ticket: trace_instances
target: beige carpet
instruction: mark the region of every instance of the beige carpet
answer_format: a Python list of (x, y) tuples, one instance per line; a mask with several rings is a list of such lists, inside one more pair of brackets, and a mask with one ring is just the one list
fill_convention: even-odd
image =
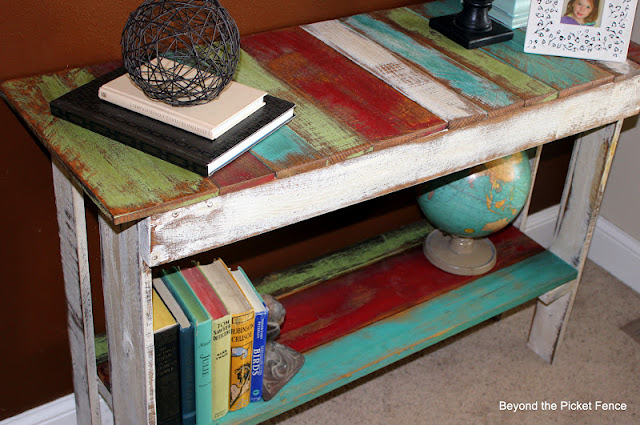
[[(640, 317), (640, 295), (623, 284), (593, 263), (588, 261), (565, 338), (553, 365), (548, 365), (526, 347), (527, 334), (534, 307), (532, 303), (506, 313), (500, 322), (489, 321), (358, 381), (269, 421), (269, 425), (413, 424), (640, 424), (640, 344), (619, 328)], [(500, 401), (515, 403), (537, 403), (537, 411), (512, 412), (500, 410)], [(627, 411), (610, 411), (596, 410), (596, 401), (626, 403)], [(576, 411), (560, 405), (562, 401), (591, 403), (592, 410)], [(557, 411), (542, 410), (542, 402), (557, 403)]]

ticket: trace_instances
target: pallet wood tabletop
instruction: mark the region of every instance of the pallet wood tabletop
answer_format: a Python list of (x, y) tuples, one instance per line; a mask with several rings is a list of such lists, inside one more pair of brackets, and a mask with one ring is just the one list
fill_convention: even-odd
[(415, 143), (430, 143), (445, 134), (480, 125), (497, 118), (529, 113), (530, 109), (543, 106), (607, 84), (614, 84), (637, 77), (640, 72), (638, 46), (631, 46), (628, 63), (616, 64), (523, 53), (524, 32), (518, 29), (511, 41), (474, 50), (464, 49), (429, 28), (428, 19), (457, 10), (457, 1), (439, 0), (409, 7), (369, 13), (243, 37), (236, 80), (262, 89), (296, 104), (296, 117), (287, 125), (221, 170), (205, 178), (52, 116), (49, 110), (50, 101), (115, 67), (117, 63), (62, 71), (57, 73), (22, 78), (2, 83), (2, 95), (57, 161), (75, 178), (112, 223), (120, 224), (160, 214), (213, 198), (262, 186), (320, 169), (333, 167), (394, 146)]

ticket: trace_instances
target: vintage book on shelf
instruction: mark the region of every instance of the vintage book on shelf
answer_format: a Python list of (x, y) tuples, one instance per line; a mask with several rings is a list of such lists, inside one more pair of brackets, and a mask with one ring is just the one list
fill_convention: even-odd
[(182, 274), (211, 317), (212, 324), (211, 347), (212, 415), (213, 420), (219, 419), (228, 412), (229, 404), (229, 387), (231, 344), (231, 316), (220, 298), (207, 279), (197, 267), (180, 269)]
[(214, 288), (224, 303), (231, 316), (231, 363), (229, 391), (230, 395), (229, 410), (234, 411), (247, 406), (250, 400), (251, 365), (254, 322), (254, 313), (253, 309), (227, 267), (222, 260), (218, 259), (212, 263), (198, 266)]
[(178, 302), (162, 280), (159, 278), (154, 278), (152, 284), (154, 289), (167, 307), (179, 325), (179, 360), (180, 382), (181, 407), (182, 425), (196, 425), (195, 377), (194, 340), (194, 327)]
[(212, 324), (210, 316), (180, 272), (176, 267), (169, 270), (163, 270), (161, 278), (171, 293), (182, 308), (194, 328), (194, 355), (196, 418), (196, 424), (201, 425), (206, 425), (210, 424), (212, 416), (211, 347)]
[[(128, 73), (126, 73), (103, 84), (98, 91), (100, 99), (149, 117), (166, 123), (209, 139), (214, 140), (264, 105), (264, 96), (268, 93), (232, 80), (215, 99), (203, 104), (188, 106), (173, 106), (158, 100), (151, 99), (133, 82)], [(163, 57), (163, 62), (169, 62), (168, 67), (176, 63)], [(188, 71), (185, 76), (194, 71), (192, 67), (185, 67)]]
[(204, 176), (208, 176), (234, 159), (287, 123), (294, 115), (294, 103), (269, 95), (264, 96), (265, 105), (213, 141), (99, 99), (98, 92), (101, 85), (124, 74), (124, 68), (119, 68), (93, 80), (49, 102), (52, 115), (70, 122)]
[(154, 349), (155, 366), (156, 416), (158, 425), (178, 425), (182, 424), (181, 408), (179, 362), (179, 325), (155, 290), (152, 293), (153, 315)]
[(252, 351), (251, 374), (251, 388), (250, 401), (260, 401), (262, 397), (264, 371), (265, 353), (267, 335), (268, 309), (262, 298), (242, 268), (236, 270), (231, 272), (236, 281), (254, 310), (254, 334)]

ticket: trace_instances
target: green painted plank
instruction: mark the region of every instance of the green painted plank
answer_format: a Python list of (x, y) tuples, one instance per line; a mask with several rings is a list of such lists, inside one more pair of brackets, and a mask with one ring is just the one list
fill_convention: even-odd
[(211, 182), (196, 174), (60, 119), (54, 118), (50, 113), (48, 102), (94, 78), (86, 69), (73, 69), (58, 73), (25, 78), (3, 83), (2, 88), (11, 107), (18, 111), (38, 138), (53, 155), (61, 160), (69, 172), (87, 189), (89, 194), (103, 212), (117, 224), (145, 217), (153, 213), (166, 211), (172, 208), (189, 204), (217, 195), (219, 189)]
[(442, 52), (453, 59), (499, 85), (518, 95), (528, 105), (545, 102), (557, 98), (557, 90), (539, 81), (519, 70), (479, 49), (467, 49), (438, 32), (430, 28), (428, 19), (407, 8), (399, 8), (376, 13), (375, 16), (383, 17), (396, 24), (410, 33), (425, 39), (426, 43)]
[(220, 420), (217, 424), (258, 423), (346, 384), (449, 337), (545, 293), (576, 278), (578, 272), (550, 252), (546, 251), (512, 266), (482, 277), (467, 285), (388, 318), (320, 347), (305, 354), (305, 364), (298, 374), (269, 402), (256, 402), (237, 412), (230, 413)]
[[(613, 80), (613, 75), (604, 76), (598, 71), (594, 71), (593, 66), (583, 60), (576, 60), (579, 64), (575, 70), (564, 66), (563, 58), (551, 56), (528, 54), (523, 53), (523, 41), (514, 35), (515, 40), (504, 42), (482, 47), (481, 50), (486, 52), (559, 91), (559, 96), (565, 96)], [(460, 10), (457, 0), (439, 0), (412, 7), (413, 10), (428, 18), (454, 13)]]
[(324, 281), (363, 267), (422, 243), (427, 234), (433, 229), (426, 221), (421, 221), (384, 234), (371, 239), (328, 255), (295, 266), (289, 269), (265, 276), (256, 283), (256, 287), (261, 294), (271, 294), (275, 296), (309, 285)]
[(422, 44), (408, 35), (401, 32), (384, 22), (374, 19), (371, 15), (363, 14), (343, 19), (347, 24), (388, 49), (418, 65), (439, 81), (489, 111), (502, 111), (521, 106), (525, 103), (519, 97), (489, 80), (452, 60), (439, 51), (427, 45)]
[[(265, 69), (254, 59), (244, 51), (241, 51), (237, 70), (234, 80), (264, 90), (276, 96), (290, 101), (296, 104), (295, 111), (296, 117), (287, 125), (313, 149), (318, 152), (322, 157), (329, 158), (343, 154), (350, 155), (356, 150), (367, 149), (365, 139), (350, 129), (343, 126), (336, 120), (285, 83), (278, 79)], [(315, 155), (308, 160), (312, 162), (318, 157)]]

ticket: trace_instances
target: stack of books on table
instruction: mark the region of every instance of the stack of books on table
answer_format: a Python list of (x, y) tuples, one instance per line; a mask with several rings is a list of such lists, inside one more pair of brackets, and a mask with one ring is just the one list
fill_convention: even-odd
[[(202, 175), (209, 176), (271, 134), (294, 117), (294, 103), (272, 96), (261, 90), (233, 81), (228, 84), (216, 98), (207, 103), (190, 106), (174, 106), (150, 98), (133, 82), (124, 68), (118, 68), (50, 102), (51, 113), (55, 116)], [(165, 66), (173, 62), (168, 59), (162, 59)]]
[[(210, 264), (198, 264), (188, 268), (163, 270), (162, 276), (153, 279), (153, 322), (156, 377), (155, 381), (157, 421), (158, 425), (203, 424), (208, 425), (231, 411), (238, 410), (262, 398), (262, 393), (268, 311), (267, 307), (247, 276), (241, 268), (231, 271), (222, 260), (218, 259)], [(98, 370), (105, 370), (104, 365), (98, 364)]]

